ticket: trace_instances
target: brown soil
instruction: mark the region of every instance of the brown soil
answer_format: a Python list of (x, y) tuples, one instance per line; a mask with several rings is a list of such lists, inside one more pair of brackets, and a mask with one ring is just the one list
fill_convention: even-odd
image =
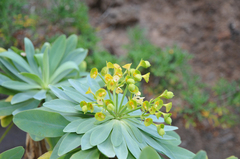
[[(147, 0), (100, 0), (96, 1), (92, 0), (88, 0), (87, 2), (91, 8), (90, 15), (92, 25), (99, 30), (98, 34), (102, 39), (102, 45), (112, 53), (120, 56), (128, 53), (122, 47), (122, 45), (128, 44), (129, 40), (127, 36), (127, 28), (137, 25), (147, 30), (147, 34), (152, 43), (162, 48), (176, 44), (195, 56), (190, 62), (194, 72), (202, 77), (203, 82), (210, 86), (222, 77), (231, 80), (240, 80), (240, 25), (240, 0), (216, 0), (212, 1), (204, 0)], [(178, 132), (182, 138), (182, 142), (181, 146), (186, 148), (196, 153), (201, 149), (206, 150), (210, 159), (223, 159), (233, 155), (240, 157), (240, 136), (239, 134), (240, 126), (229, 129), (198, 130), (194, 128), (185, 129), (181, 120), (173, 121), (179, 128)]]

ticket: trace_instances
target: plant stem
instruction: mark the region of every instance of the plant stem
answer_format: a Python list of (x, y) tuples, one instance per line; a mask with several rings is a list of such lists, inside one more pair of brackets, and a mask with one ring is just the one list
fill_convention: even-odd
[(121, 119), (132, 118), (140, 118), (140, 115), (135, 115), (137, 116), (127, 116), (121, 117)]
[(4, 133), (1, 137), (0, 140), (0, 144), (4, 138), (10, 130), (14, 124), (13, 123), (12, 121), (11, 126), (10, 124)]
[(112, 100), (112, 99), (111, 95), (110, 90), (107, 89), (109, 96), (110, 100)]
[(139, 109), (141, 109), (141, 107), (139, 107), (137, 108), (124, 113), (123, 115), (130, 113)]
[(118, 111), (118, 93), (116, 96), (116, 115)]
[(126, 108), (127, 108), (127, 104), (121, 109), (119, 114), (121, 115), (122, 111), (123, 113)]
[(124, 91), (124, 94), (123, 94), (119, 108), (121, 108), (124, 98), (127, 92), (127, 85)]

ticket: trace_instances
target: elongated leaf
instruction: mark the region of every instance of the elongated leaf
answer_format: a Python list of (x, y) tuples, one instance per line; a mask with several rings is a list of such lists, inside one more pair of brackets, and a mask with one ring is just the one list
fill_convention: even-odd
[(13, 105), (9, 102), (0, 101), (0, 116), (2, 116), (11, 115), (14, 110), (18, 109), (27, 105), (31, 103), (32, 102), (34, 101), (32, 100), (30, 100), (28, 101), (16, 104)]
[(21, 159), (24, 153), (24, 148), (22, 146), (18, 146), (18, 147), (13, 148), (4, 152), (0, 154), (0, 158), (3, 159)]
[(80, 145), (81, 143), (81, 141), (82, 135), (79, 135), (75, 133), (68, 133), (63, 139), (59, 147), (58, 154), (60, 156), (61, 156), (74, 149)]
[(31, 138), (35, 141), (40, 141), (44, 139), (44, 137), (40, 136), (32, 135), (34, 134), (29, 134)]
[(63, 35), (59, 37), (53, 42), (52, 47), (51, 46), (49, 57), (49, 61), (51, 61), (50, 65), (49, 69), (50, 67), (50, 74), (52, 74), (58, 66), (65, 52), (66, 46), (66, 37), (67, 36)]
[(17, 63), (29, 72), (32, 73), (34, 73), (27, 63), (22, 57), (15, 53), (11, 51), (6, 52), (2, 53), (1, 52), (0, 57), (4, 57), (8, 58)]
[(77, 48), (79, 49), (74, 50), (67, 55), (62, 62), (63, 63), (68, 61), (72, 61), (76, 63), (78, 65), (83, 61), (87, 54), (87, 50), (81, 48)]
[(119, 121), (116, 121), (113, 127), (113, 130), (111, 134), (111, 140), (112, 144), (116, 147), (120, 145), (123, 141), (123, 137), (121, 127), (119, 123)]
[(113, 125), (116, 122), (113, 120), (110, 121), (105, 123), (99, 126), (92, 132), (90, 140), (91, 145), (97, 145), (101, 143), (107, 139), (112, 129)]
[(64, 134), (59, 140), (55, 146), (52, 152), (50, 159), (56, 159), (60, 157), (58, 154), (59, 147), (62, 141), (65, 137), (66, 136), (68, 135), (66, 134)]
[(127, 128), (127, 129), (129, 133), (129, 134), (133, 134), (132, 138), (133, 137), (135, 137), (138, 141), (138, 142), (142, 143), (143, 141), (141, 133), (139, 129), (134, 125), (128, 122), (124, 122), (125, 128)]
[(87, 119), (80, 124), (77, 129), (77, 133), (80, 134), (85, 133), (90, 130), (95, 126), (94, 123), (96, 120), (95, 118), (91, 118)]
[(81, 143), (81, 148), (82, 150), (86, 150), (91, 148), (94, 146), (90, 144), (90, 138), (91, 134), (94, 129), (93, 127), (93, 129), (89, 131), (82, 136)]
[(195, 154), (191, 152), (186, 149), (176, 146), (175, 146), (164, 144), (161, 145), (170, 153), (175, 157), (173, 158), (180, 159), (192, 159), (195, 155)]
[(98, 145), (97, 146), (99, 150), (100, 152), (101, 150), (101, 154), (102, 153), (108, 157), (111, 158), (115, 157), (115, 153), (111, 142), (111, 138), (109, 135), (108, 137), (105, 141)]
[(8, 81), (13, 81), (11, 79), (6, 76), (2, 74), (0, 74), (0, 86), (3, 82)]
[(82, 150), (72, 155), (73, 156), (69, 159), (99, 159), (100, 154), (98, 150), (99, 149), (92, 149), (90, 150), (84, 150), (84, 151)]
[(76, 132), (77, 131), (77, 127), (84, 121), (86, 120), (84, 119), (77, 119), (79, 120), (75, 120), (70, 123), (64, 128), (63, 132)]
[(39, 91), (35, 90), (29, 90), (31, 91), (22, 92), (24, 93), (19, 93), (13, 96), (12, 101), (11, 99), (11, 104), (14, 104), (22, 102), (30, 99), (34, 97), (33, 96)]
[(33, 71), (38, 75), (40, 75), (40, 73), (39, 73), (37, 64), (34, 58), (34, 56), (35, 52), (34, 47), (32, 43), (28, 38), (24, 38), (25, 50), (28, 62)]
[(116, 155), (118, 158), (119, 159), (126, 159), (128, 155), (128, 150), (124, 139), (121, 144), (117, 147), (114, 146), (114, 150), (116, 154)]
[(41, 49), (41, 53), (44, 53), (46, 48), (50, 48), (51, 46), (49, 42), (45, 42), (42, 47)]
[(49, 64), (50, 60), (49, 59), (49, 52), (48, 54), (49, 50), (50, 49), (46, 48), (43, 55), (43, 71), (42, 72), (43, 82), (47, 84), (49, 83), (50, 70), (49, 72), (50, 69), (49, 66), (50, 68)]
[[(74, 90), (75, 91), (72, 91), (68, 89), (69, 90), (64, 90), (64, 91), (66, 94), (67, 95), (73, 100), (78, 103), (82, 102), (80, 101), (92, 102), (92, 100), (89, 100), (89, 99), (85, 97), (81, 94)], [(62, 87), (65, 88), (67, 87)]]
[(141, 152), (139, 147), (137, 143), (133, 139), (127, 131), (125, 127), (121, 124), (122, 132), (126, 142), (127, 146), (129, 150), (133, 155), (135, 158), (139, 158), (140, 154), (140, 152)]
[(22, 80), (28, 83), (35, 83), (33, 81), (28, 79), (20, 74), (19, 75), (19, 71), (18, 71), (13, 67), (15, 66), (12, 66), (9, 62), (5, 60), (0, 58), (1, 63), (16, 77), (19, 78), (15, 80)]
[(39, 85), (35, 84), (28, 84), (23, 82), (15, 81), (5, 81), (7, 82), (3, 82), (2, 85), (3, 86), (7, 88), (15, 90), (22, 91), (33, 89), (37, 89), (41, 88)]
[(42, 79), (38, 76), (34, 74), (23, 72), (21, 73), (20, 74), (34, 81), (40, 85), (44, 84), (43, 83)]
[(145, 147), (142, 151), (140, 155), (139, 159), (161, 159), (161, 157), (159, 155), (156, 151), (156, 150), (151, 147), (147, 146), (149, 147)]
[(54, 86), (50, 85), (49, 86), (49, 87), (54, 94), (59, 98), (62, 99), (64, 99), (74, 102), (76, 101), (73, 100), (69, 97), (61, 90)]
[(63, 59), (72, 51), (76, 48), (78, 39), (76, 35), (72, 34), (74, 35), (69, 36), (66, 41), (66, 47), (65, 52), (63, 58)]
[(69, 123), (66, 119), (59, 114), (58, 113), (50, 112), (42, 110), (36, 109), (32, 109), (34, 110), (29, 110), (22, 112), (19, 113), (15, 115), (13, 120), (16, 125), (21, 129), (24, 131), (28, 132), (35, 135), (47, 137), (56, 137), (61, 136), (64, 134), (63, 131), (64, 127)]
[(46, 92), (48, 91), (44, 90), (41, 90), (32, 97), (38, 100), (41, 100), (46, 98)]
[[(35, 54), (34, 57), (36, 62), (37, 62), (41, 69), (41, 71), (43, 71), (43, 52), (41, 53)], [(40, 77), (42, 77), (42, 74), (40, 74)], [(43, 72), (41, 72), (41, 73), (42, 73)]]
[(49, 151), (45, 153), (38, 158), (39, 159), (49, 159), (51, 155), (52, 151)]
[(59, 75), (63, 73), (64, 71), (71, 70), (75, 69), (78, 70), (78, 66), (76, 65), (77, 64), (71, 61), (67, 61), (69, 62), (66, 62), (63, 64), (55, 71), (54, 72), (50, 79), (50, 83), (55, 84), (51, 82), (53, 82), (53, 79), (55, 83), (62, 79), (61, 75), (60, 77)]
[[(73, 113), (79, 112), (74, 109), (74, 108), (76, 105), (76, 103), (71, 102), (67, 100), (59, 99), (54, 99), (56, 100), (52, 100), (48, 102), (44, 103), (44, 107), (50, 108), (50, 109), (62, 112)], [(80, 105), (79, 106), (80, 108)]]
[[(40, 101), (35, 100), (31, 100), (32, 102), (21, 107), (13, 111), (12, 114), (14, 115), (22, 111), (36, 108), (39, 106)], [(27, 102), (22, 102), (25, 103)]]

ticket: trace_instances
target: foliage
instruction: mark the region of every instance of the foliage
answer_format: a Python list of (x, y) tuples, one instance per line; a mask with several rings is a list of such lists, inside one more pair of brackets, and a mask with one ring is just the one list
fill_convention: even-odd
[(3, 159), (21, 159), (24, 153), (24, 148), (20, 146), (13, 148), (6, 151), (0, 154), (0, 158)]
[[(177, 127), (166, 125), (162, 123), (171, 124), (171, 115), (170, 111), (172, 102), (164, 104), (163, 100), (173, 98), (173, 92), (165, 91), (158, 97), (149, 101), (143, 101), (144, 97), (140, 97), (140, 93), (135, 83), (140, 82), (143, 78), (147, 83), (149, 79), (149, 74), (142, 75), (138, 69), (141, 66), (146, 68), (150, 66), (149, 62), (142, 60), (136, 69), (131, 68), (131, 64), (127, 64), (121, 67), (117, 64), (107, 63), (107, 66), (102, 69), (100, 74), (96, 68), (92, 69), (89, 76), (84, 80), (79, 81), (75, 80), (68, 80), (72, 87), (62, 87), (62, 89), (52, 86), (50, 88), (59, 99), (52, 100), (48, 102), (44, 103), (44, 107), (20, 112), (14, 116), (14, 123), (21, 129), (31, 134), (42, 137), (61, 137), (54, 148), (50, 158), (56, 158), (76, 151), (70, 158), (99, 158), (102, 154), (111, 158), (116, 156), (120, 159), (133, 158), (139, 158), (142, 149), (149, 145), (161, 154), (165, 154), (170, 158), (192, 158), (194, 154), (178, 146), (181, 142), (179, 137), (174, 131)], [(101, 88), (99, 84), (94, 79), (99, 76), (104, 81), (105, 87)], [(162, 107), (166, 107), (166, 112), (160, 111)], [(122, 67), (126, 70), (122, 72)], [(128, 93), (128, 98), (124, 96)], [(77, 148), (81, 145), (81, 149)]]
[(0, 101), (0, 107), (1, 125), (4, 127), (8, 126), (12, 120), (12, 116), (24, 110), (33, 109), (39, 107), (46, 101), (52, 100), (55, 96), (52, 92), (49, 87), (50, 84), (57, 87), (62, 86), (68, 86), (69, 84), (67, 78), (78, 79), (87, 74), (79, 71), (85, 69), (78, 69), (81, 67), (81, 63), (87, 55), (87, 50), (80, 48), (76, 48), (77, 42), (77, 36), (73, 35), (66, 39), (65, 35), (61, 35), (52, 45), (46, 42), (42, 47), (41, 50), (37, 49), (35, 50), (33, 45), (29, 39), (27, 38), (24, 39), (25, 45), (25, 52), (18, 52), (20, 50), (14, 49), (17, 53), (10, 49), (7, 51), (2, 50), (0, 54), (0, 67), (5, 72), (0, 74), (0, 93), (10, 95), (4, 102), (4, 100)]

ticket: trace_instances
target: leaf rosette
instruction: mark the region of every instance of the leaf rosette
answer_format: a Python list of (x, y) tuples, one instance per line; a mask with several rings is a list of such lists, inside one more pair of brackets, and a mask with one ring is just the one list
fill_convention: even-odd
[[(70, 86), (64, 86), (60, 89), (55, 86), (50, 86), (51, 91), (60, 99), (52, 100), (43, 104), (44, 107), (40, 108), (43, 113), (51, 114), (60, 113), (64, 118), (64, 124), (57, 120), (52, 119), (48, 121), (42, 121), (42, 124), (55, 125), (56, 130), (59, 134), (54, 137), (61, 137), (52, 152), (50, 159), (60, 158), (60, 156), (69, 155), (71, 159), (78, 158), (112, 158), (116, 157), (120, 159), (133, 158), (139, 158), (142, 150), (148, 146), (154, 148), (158, 153), (163, 154), (173, 159), (183, 159), (192, 158), (195, 154), (178, 146), (181, 143), (180, 138), (174, 131), (177, 127), (163, 124), (171, 124), (170, 119), (171, 114), (160, 111), (160, 108), (165, 106), (168, 111), (171, 109), (168, 104), (163, 104), (162, 98), (168, 99), (173, 97), (172, 92), (166, 91), (158, 97), (149, 101), (144, 101), (140, 94), (136, 85), (130, 90), (129, 85), (136, 83), (135, 77), (139, 81), (141, 75), (137, 68), (132, 70), (128, 64), (122, 67), (126, 69), (123, 73), (120, 66), (116, 64), (107, 63), (107, 71), (105, 67), (105, 73), (101, 76), (95, 68), (88, 77), (80, 81), (71, 79), (69, 80)], [(16, 123), (23, 130), (38, 136), (49, 137), (53, 137), (52, 130), (48, 131), (49, 128), (42, 129), (34, 127), (35, 125), (34, 118), (32, 118), (37, 111), (32, 110), (19, 113), (14, 117), (23, 122)], [(105, 87), (101, 88), (99, 84), (95, 79), (99, 75), (105, 84)], [(113, 87), (108, 89), (109, 81), (116, 79)], [(27, 127), (23, 124), (26, 118), (32, 122)], [(124, 90), (123, 93), (117, 91), (120, 86)], [(143, 60), (139, 64), (144, 65)], [(113, 76), (119, 75), (119, 79)], [(64, 136), (61, 135), (61, 129)], [(147, 61), (144, 66), (148, 65)], [(57, 121), (59, 126), (56, 126)], [(126, 95), (129, 95), (127, 99)]]
[(0, 68), (4, 71), (0, 75), (0, 93), (10, 95), (10, 97), (5, 101), (0, 101), (0, 116), (7, 116), (12, 114), (14, 115), (19, 112), (31, 109), (36, 108), (42, 104), (40, 102), (49, 101), (57, 97), (52, 93), (52, 92), (48, 85), (51, 85), (56, 87), (63, 86), (69, 86), (68, 78), (77, 79), (87, 74), (84, 72), (80, 72), (82, 71), (81, 66), (83, 61), (87, 54), (87, 50), (80, 48), (76, 48), (77, 44), (77, 35), (72, 35), (67, 38), (64, 34), (55, 40), (52, 45), (47, 42), (42, 46), (41, 50), (37, 49), (35, 50), (33, 45), (31, 41), (27, 38), (24, 39), (25, 48), (25, 52), (12, 47), (12, 49), (4, 50), (0, 53)]

